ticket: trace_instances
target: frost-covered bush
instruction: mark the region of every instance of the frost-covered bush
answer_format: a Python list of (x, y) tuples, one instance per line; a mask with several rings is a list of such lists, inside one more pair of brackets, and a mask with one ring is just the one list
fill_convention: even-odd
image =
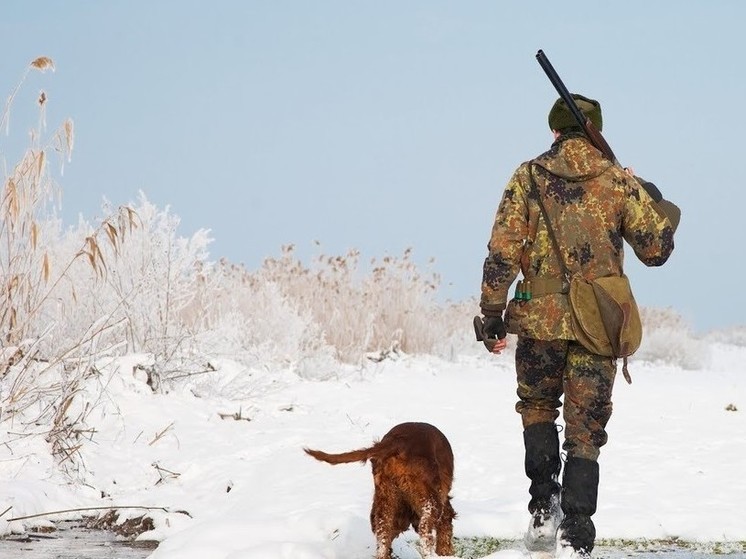
[(357, 363), (366, 354), (379, 352), (402, 351), (409, 353), (428, 353), (441, 350), (455, 332), (469, 326), (470, 318), (454, 322), (453, 317), (463, 315), (463, 306), (437, 303), (435, 298), (440, 278), (435, 274), (423, 275), (412, 260), (412, 249), (407, 249), (401, 257), (387, 256), (380, 260), (373, 258), (366, 269), (361, 268), (359, 252), (353, 250), (342, 256), (319, 255), (308, 267), (295, 257), (294, 246), (283, 247), (282, 257), (267, 259), (258, 271), (249, 275), (254, 285), (275, 285), (295, 309), (313, 323), (324, 341), (333, 347), (337, 358), (342, 362)]
[(695, 337), (689, 325), (681, 315), (669, 308), (644, 308), (640, 309), (643, 331), (643, 339), (640, 348), (633, 357), (650, 361), (657, 361), (677, 365), (684, 369), (696, 369), (704, 367), (709, 361), (709, 346), (702, 339)]

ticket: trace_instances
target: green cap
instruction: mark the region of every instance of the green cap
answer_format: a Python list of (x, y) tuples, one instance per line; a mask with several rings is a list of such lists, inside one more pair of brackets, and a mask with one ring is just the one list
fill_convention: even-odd
[[(560, 97), (554, 104), (551, 109), (548, 116), (549, 129), (561, 131), (568, 128), (579, 127), (579, 124), (563, 100)], [(579, 94), (570, 94), (584, 115), (589, 118), (594, 126), (598, 131), (602, 131), (602, 116), (600, 104), (598, 101), (588, 98)]]

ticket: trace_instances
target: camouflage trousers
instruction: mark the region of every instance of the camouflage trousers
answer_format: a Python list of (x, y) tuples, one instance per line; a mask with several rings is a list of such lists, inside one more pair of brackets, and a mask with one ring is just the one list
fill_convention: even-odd
[(538, 423), (553, 423), (559, 416), (559, 409), (564, 403), (563, 416), (565, 426), (563, 448), (567, 455), (592, 460), (598, 460), (600, 449), (607, 441), (608, 437), (605, 429), (612, 412), (612, 390), (616, 373), (616, 359), (592, 354), (577, 342), (565, 340), (546, 341), (519, 337), (515, 354), (519, 401), (516, 405), (516, 411), (521, 414), (524, 429)]

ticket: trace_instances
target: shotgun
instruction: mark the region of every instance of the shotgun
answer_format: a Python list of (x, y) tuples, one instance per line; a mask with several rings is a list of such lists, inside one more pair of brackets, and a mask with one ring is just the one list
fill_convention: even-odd
[[(581, 126), (592, 144), (610, 161), (616, 165), (621, 167), (611, 148), (602, 135), (595, 127), (590, 119), (585, 116), (579, 108), (543, 51), (539, 50), (536, 55), (537, 60), (562, 99), (569, 108), (576, 120)], [(675, 232), (678, 226), (680, 218), (680, 209), (669, 201), (665, 200), (656, 185), (639, 177), (634, 177), (659, 206), (669, 219)]]
[(542, 50), (539, 50), (536, 55), (537, 60), (551, 82), (579, 124), (583, 129), (591, 143), (609, 160), (618, 166), (619, 163), (611, 148), (599, 131), (595, 128), (590, 119), (583, 114), (577, 105), (550, 62)]

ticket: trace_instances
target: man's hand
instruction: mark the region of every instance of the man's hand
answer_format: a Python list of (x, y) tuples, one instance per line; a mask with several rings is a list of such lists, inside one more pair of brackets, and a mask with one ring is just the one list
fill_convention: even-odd
[(490, 315), (483, 318), (476, 316), (474, 319), (474, 325), (477, 341), (482, 341), (487, 349), (490, 353), (500, 354), (507, 346), (507, 332), (501, 315)]
[(485, 338), (496, 339), (504, 339), (507, 334), (502, 316), (498, 315), (496, 316), (488, 316), (484, 317), (482, 331)]

